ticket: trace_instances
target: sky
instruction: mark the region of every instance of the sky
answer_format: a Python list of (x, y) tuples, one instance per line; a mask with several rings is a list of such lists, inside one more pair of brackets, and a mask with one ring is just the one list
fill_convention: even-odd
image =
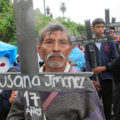
[[(111, 17), (116, 17), (116, 21), (120, 21), (120, 0), (45, 0), (46, 4), (46, 8), (48, 5), (50, 8), (51, 13), (52, 11), (53, 17), (54, 18), (61, 16), (62, 18), (62, 12), (60, 10), (60, 5), (63, 1), (65, 3), (66, 7), (65, 17), (67, 17), (71, 19), (71, 20), (81, 24), (84, 24), (84, 20), (90, 19), (92, 21), (96, 18), (100, 17), (104, 19), (105, 13), (105, 9), (109, 9), (110, 13), (110, 17), (113, 18)], [(37, 8), (39, 8), (42, 13), (44, 13), (43, 0), (33, 0), (34, 9)]]

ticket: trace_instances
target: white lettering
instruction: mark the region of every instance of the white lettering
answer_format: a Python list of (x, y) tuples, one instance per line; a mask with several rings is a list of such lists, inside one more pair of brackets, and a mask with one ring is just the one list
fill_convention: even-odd
[(26, 99), (26, 103), (29, 108), (30, 104), (29, 99), (28, 91), (26, 91), (24, 92), (24, 96)]
[(56, 84), (60, 82), (59, 81), (61, 77), (53, 77), (52, 83), (52, 87), (56, 87)]
[(44, 75), (48, 77), (49, 77), (49, 83), (45, 82), (45, 86), (49, 86), (47, 87), (52, 86), (52, 77), (55, 75)]
[[(83, 85), (83, 84), (85, 77), (75, 77), (74, 82), (73, 80), (74, 84), (74, 88), (80, 88), (80, 89), (84, 88)], [(79, 84), (80, 82), (80, 86)], [(78, 82), (79, 82), (79, 83), (78, 84)]]
[(2, 88), (6, 86), (7, 82), (6, 83), (7, 79), (7, 76), (5, 76), (5, 78), (4, 85), (3, 83), (2, 85), (0, 81), (0, 88), (1, 86)]
[(26, 113), (30, 113), (31, 117), (34, 113), (35, 114), (38, 116), (41, 116), (42, 114), (42, 109), (41, 108), (29, 107), (31, 108), (26, 108)]
[(11, 75), (8, 75), (8, 80), (10, 81), (11, 85), (7, 84), (7, 85), (10, 89), (11, 87), (12, 89), (13, 83), (11, 79)]
[[(32, 88), (30, 78), (29, 76), (23, 76), (23, 80), (24, 80), (24, 88), (28, 86), (31, 88)], [(29, 81), (27, 82), (27, 81)], [(27, 84), (28, 83), (28, 84)]]
[(40, 99), (39, 95), (38, 97), (36, 93), (32, 92), (28, 93), (31, 95), (30, 98), (31, 99), (34, 101), (34, 106), (36, 106), (37, 108), (38, 104), (38, 99)]
[[(19, 87), (23, 88), (23, 81), (22, 76), (18, 75), (17, 75), (14, 80), (14, 83), (15, 87)], [(19, 83), (18, 81), (19, 79)]]
[[(71, 88), (71, 77), (63, 77), (65, 78), (61, 78), (62, 82), (62, 86), (64, 87)], [(68, 83), (68, 84), (67, 85), (67, 83)]]
[(39, 76), (35, 75), (37, 76), (35, 76), (32, 78), (32, 82), (33, 86), (40, 86), (41, 85), (40, 82)]

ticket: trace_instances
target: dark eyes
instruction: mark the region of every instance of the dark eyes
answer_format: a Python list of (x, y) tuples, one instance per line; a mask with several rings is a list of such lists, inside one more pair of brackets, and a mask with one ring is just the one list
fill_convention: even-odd
[(59, 43), (63, 44), (67, 44), (67, 42), (66, 41), (62, 41)]
[[(49, 45), (53, 45), (56, 44), (55, 41), (49, 40), (51, 41), (45, 41), (45, 44)], [(68, 42), (64, 40), (61, 40), (61, 42), (60, 40), (58, 44), (60, 45), (64, 45), (68, 44)]]
[[(60, 41), (60, 44), (67, 44), (67, 42), (65, 41)], [(48, 41), (45, 43), (50, 44), (55, 43), (51, 41)]]
[(45, 43), (49, 44), (54, 43), (52, 41), (48, 41)]
[(104, 28), (104, 26), (96, 26), (96, 28)]

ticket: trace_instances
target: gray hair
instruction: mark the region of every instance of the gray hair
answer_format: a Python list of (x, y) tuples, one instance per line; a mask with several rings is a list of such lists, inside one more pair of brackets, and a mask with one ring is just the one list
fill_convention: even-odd
[(52, 22), (50, 23), (41, 30), (39, 34), (38, 40), (38, 44), (42, 44), (44, 37), (44, 36), (46, 32), (50, 32), (50, 33), (54, 31), (60, 31), (58, 30), (62, 31), (62, 32), (67, 34), (68, 38), (69, 45), (70, 44), (72, 44), (72, 41), (70, 36), (67, 30), (61, 23), (55, 22), (54, 23)]

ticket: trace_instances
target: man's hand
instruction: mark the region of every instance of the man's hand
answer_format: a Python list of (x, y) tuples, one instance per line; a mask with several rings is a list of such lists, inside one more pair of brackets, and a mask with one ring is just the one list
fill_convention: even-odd
[(10, 103), (14, 102), (16, 95), (15, 91), (13, 91), (10, 98), (9, 99)]
[(68, 62), (71, 66), (78, 65), (76, 63), (72, 63), (69, 59)]
[(75, 63), (70, 63), (71, 67), (72, 66), (78, 65)]
[(106, 70), (106, 67), (104, 66), (100, 66), (98, 67), (97, 67), (91, 70), (95, 73), (93, 74), (97, 74), (96, 75)]
[(100, 91), (101, 90), (101, 86), (100, 85), (97, 81), (93, 80), (93, 83), (97, 91)]

